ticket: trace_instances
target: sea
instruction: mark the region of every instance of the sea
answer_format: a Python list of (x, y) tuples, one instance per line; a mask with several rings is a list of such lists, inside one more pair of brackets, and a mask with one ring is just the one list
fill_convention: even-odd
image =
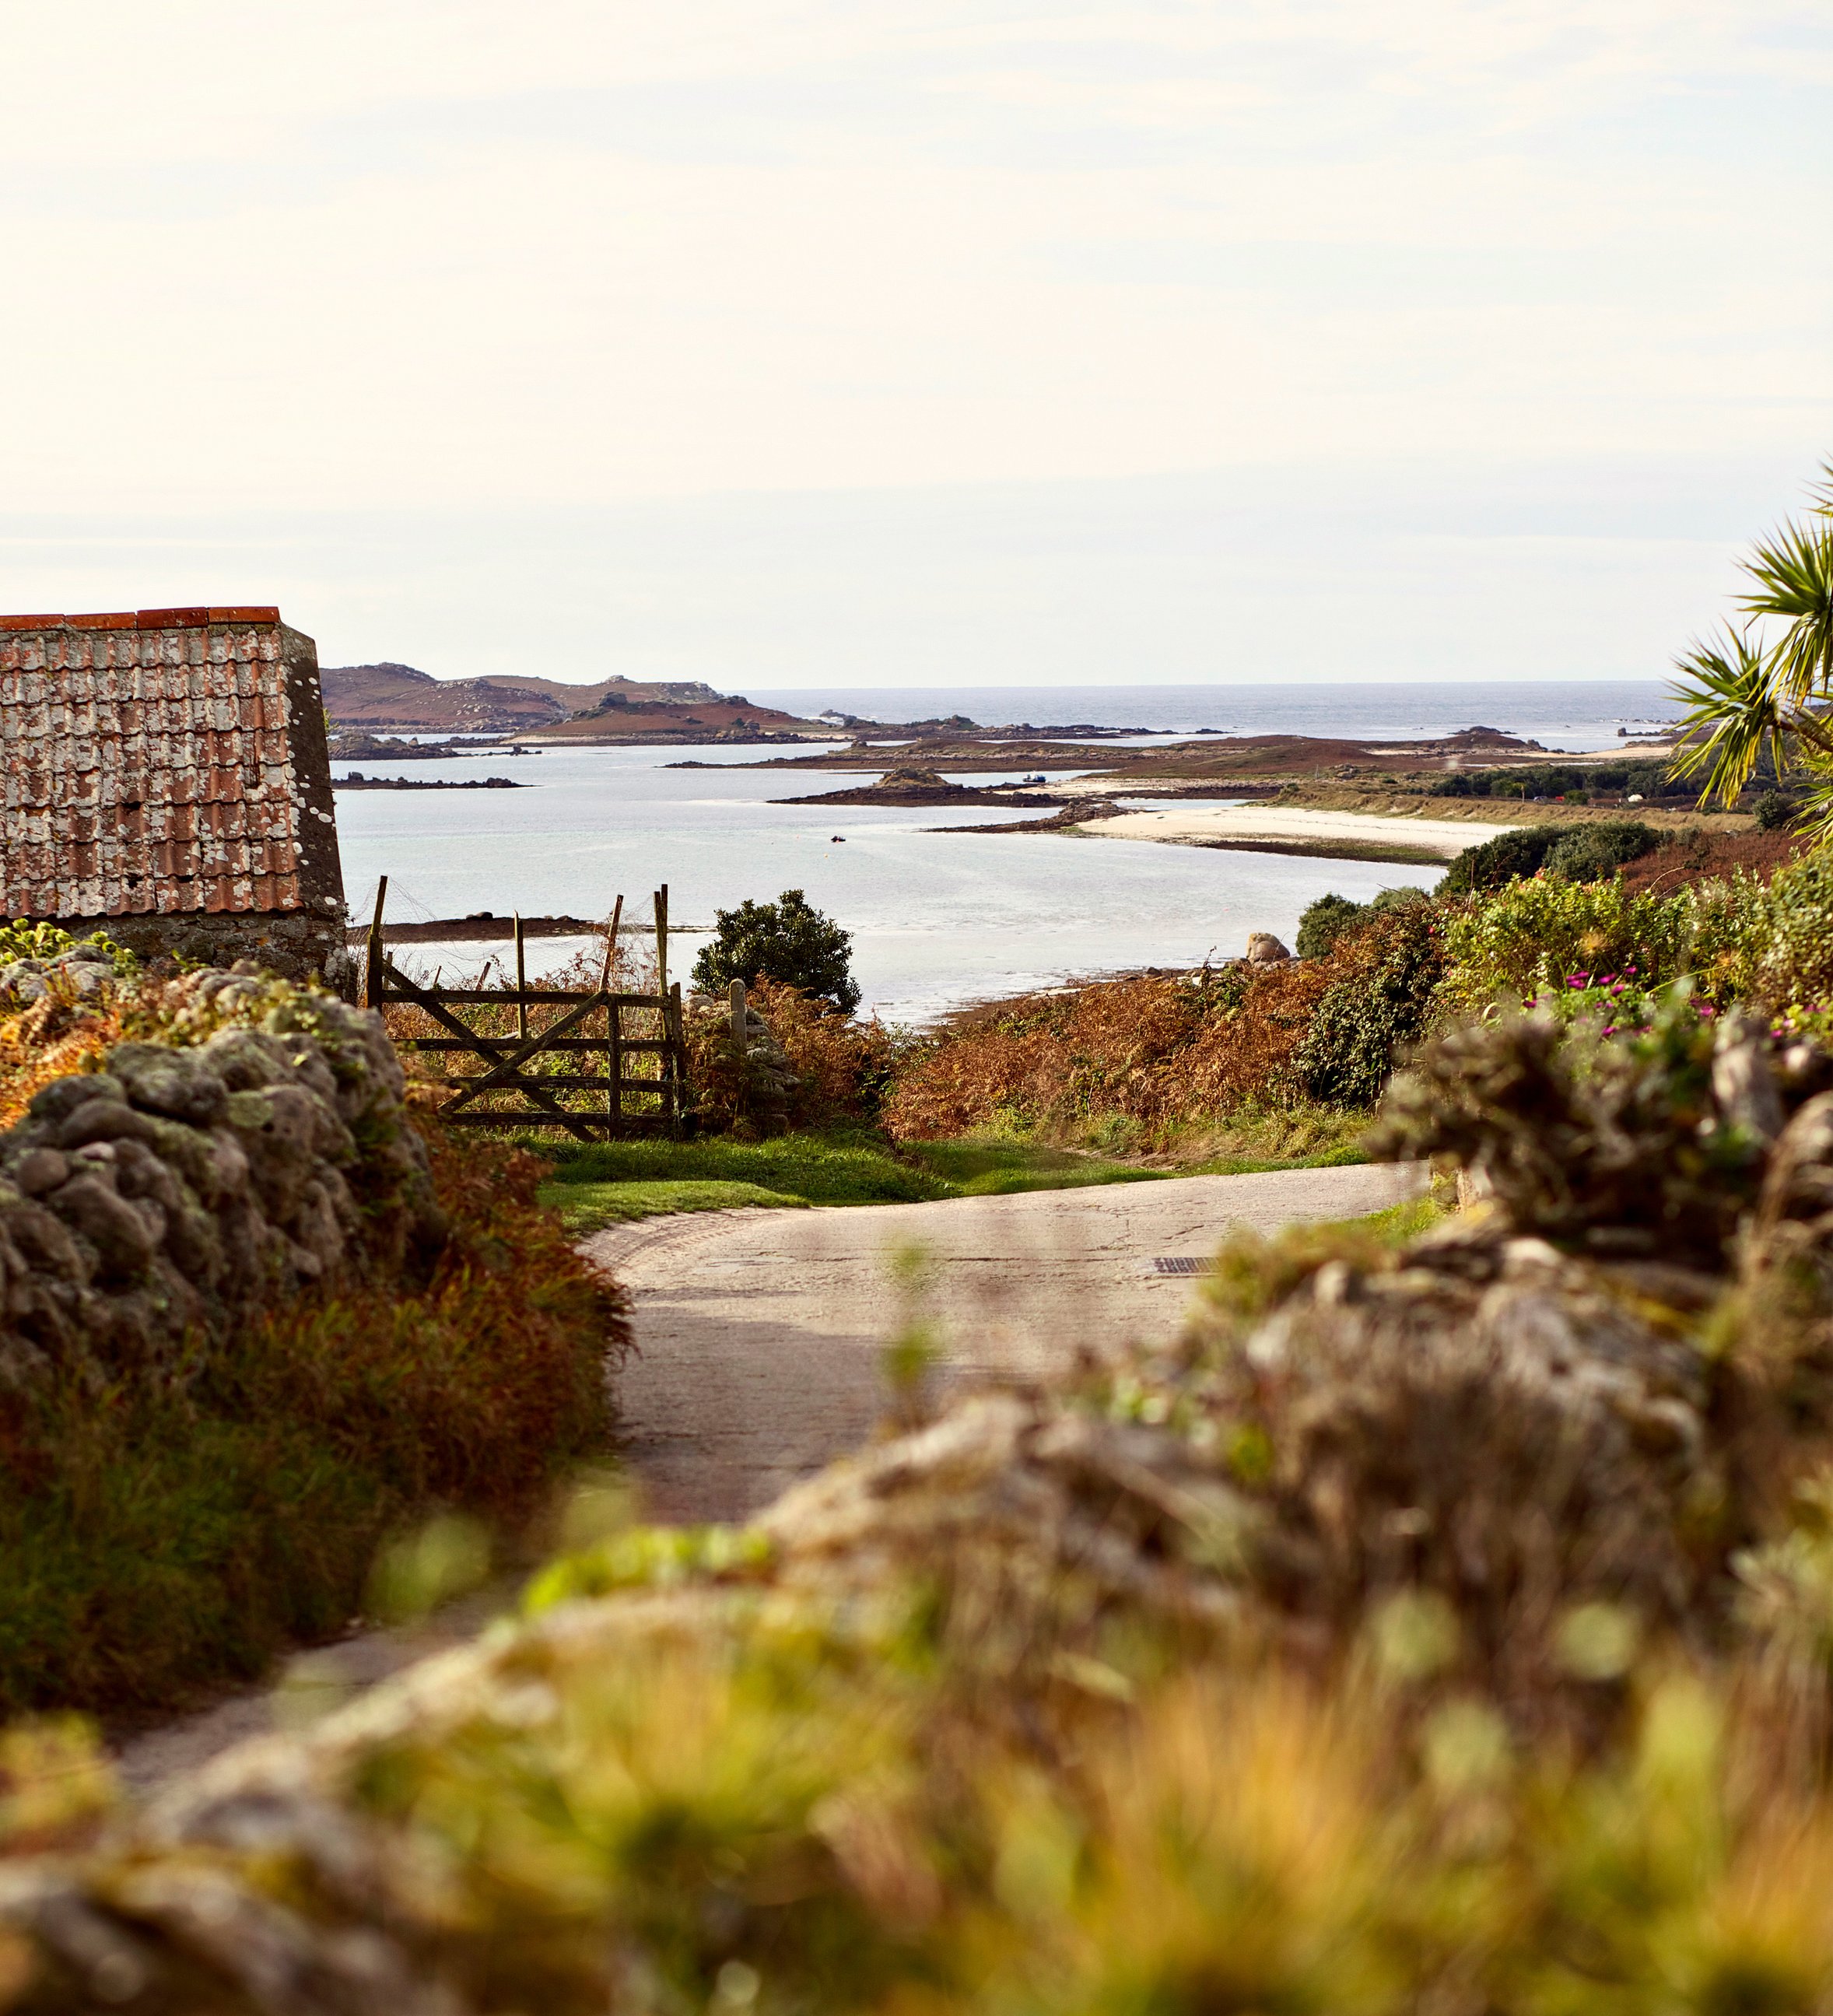
[[(607, 916), (621, 893), (628, 917), (647, 922), (657, 887), (669, 888), (672, 977), (682, 978), (720, 910), (796, 888), (850, 932), (864, 1012), (917, 1026), (973, 1003), (1097, 974), (1237, 957), (1257, 929), (1291, 940), (1304, 908), (1327, 891), (1363, 902), (1397, 884), (1431, 887), (1442, 871), (1046, 833), (974, 834), (960, 828), (1036, 818), (1035, 812), (789, 805), (789, 797), (845, 787), (848, 773), (745, 768), (788, 753), (780, 745), (578, 748), (353, 766), (422, 779), (509, 776), (527, 790), (338, 793), (339, 841), (353, 916), (366, 919), (384, 873), (391, 919), (419, 921), (489, 912), (506, 921), (499, 939), (401, 948), (409, 969), (454, 982), (503, 970), (510, 914)], [(1485, 725), (1568, 752), (1613, 748), (1672, 718), (1661, 682), (1653, 681), (1496, 684), (751, 689), (747, 698), (816, 718), (825, 711), (888, 722), (964, 715), (981, 723), (1089, 724), (1150, 733), (1150, 743), (1201, 730), (1410, 740)], [(529, 940), (530, 971), (549, 971), (575, 958), (586, 940)]]

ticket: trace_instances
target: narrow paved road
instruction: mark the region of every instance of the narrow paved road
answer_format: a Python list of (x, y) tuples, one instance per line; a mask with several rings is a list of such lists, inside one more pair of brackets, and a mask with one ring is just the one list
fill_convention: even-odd
[[(645, 1483), (650, 1516), (672, 1522), (741, 1518), (868, 1435), (886, 1405), (880, 1360), (886, 1342), (920, 1320), (933, 1327), (941, 1352), (940, 1380), (1038, 1374), (1071, 1362), (1076, 1351), (1168, 1334), (1176, 1327), (1194, 1283), (1154, 1269), (1158, 1258), (1208, 1258), (1229, 1229), (1359, 1215), (1419, 1193), (1428, 1180), (1423, 1168), (1356, 1167), (1176, 1180), (860, 1209), (718, 1212), (652, 1219), (597, 1233), (585, 1247), (632, 1290), (638, 1349), (619, 1380), (626, 1458)], [(894, 1260), (901, 1251), (927, 1256), (920, 1286)]]
[[(1154, 1269), (1156, 1258), (1208, 1258), (1229, 1229), (1353, 1216), (1397, 1203), (1425, 1186), (1423, 1168), (1354, 1168), (1154, 1183), (862, 1209), (718, 1212), (652, 1219), (597, 1234), (585, 1247), (631, 1287), (639, 1350), (620, 1377), (628, 1459), (645, 1483), (650, 1516), (672, 1521), (740, 1518), (867, 1435), (888, 1397), (879, 1366), (884, 1342), (919, 1317), (936, 1326), (945, 1379), (1039, 1372), (1068, 1362), (1077, 1348), (1169, 1333), (1179, 1323), (1193, 1282)], [(407, 1664), (467, 1639), (513, 1596), (505, 1585), (455, 1604), (413, 1628), (368, 1630), (296, 1658), (279, 1683), (248, 1692), (128, 1741), (116, 1760), (128, 1784), (142, 1791), (243, 1739), (364, 1690)], [(901, 1283), (891, 1256), (915, 1247), (929, 1257), (924, 1281)]]

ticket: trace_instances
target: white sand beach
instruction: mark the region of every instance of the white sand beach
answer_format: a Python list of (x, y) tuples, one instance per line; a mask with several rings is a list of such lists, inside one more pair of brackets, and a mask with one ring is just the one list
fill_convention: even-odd
[(1179, 806), (1163, 811), (1138, 811), (1086, 822), (1078, 830), (1104, 837), (1185, 844), (1249, 845), (1257, 841), (1274, 846), (1311, 843), (1364, 844), (1375, 848), (1406, 847), (1449, 859), (1511, 829), (1505, 824), (1284, 807), (1250, 802), (1236, 805)]

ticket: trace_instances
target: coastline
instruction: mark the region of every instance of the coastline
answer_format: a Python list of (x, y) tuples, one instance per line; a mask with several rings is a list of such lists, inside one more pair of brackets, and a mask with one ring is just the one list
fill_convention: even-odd
[(1251, 804), (1129, 812), (1081, 822), (1074, 830), (1091, 836), (1237, 850), (1421, 865), (1444, 865), (1468, 846), (1482, 844), (1510, 830), (1512, 822), (1494, 824)]

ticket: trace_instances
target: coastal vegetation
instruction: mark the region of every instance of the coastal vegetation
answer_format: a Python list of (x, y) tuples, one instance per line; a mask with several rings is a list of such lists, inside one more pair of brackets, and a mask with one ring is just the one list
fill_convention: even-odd
[[(1459, 1178), (1373, 1219), (1226, 1240), (1180, 1329), (939, 1402), (903, 1373), (927, 1348), (918, 1288), (886, 1358), (896, 1403), (881, 1437), (736, 1527), (646, 1527), (614, 1475), (585, 1478), (549, 1523), (558, 1541), (509, 1618), (382, 1701), (225, 1760), (135, 1813), (79, 1726), (46, 1718), (0, 1733), (0, 2011), (444, 2016), (616, 2010), (736, 2016), (1201, 2016), (1225, 2011), (1388, 2016), (1813, 2016), (1833, 2007), (1833, 862), (1776, 823), (1728, 835), (1601, 822), (1521, 827), (1469, 854), (1439, 890), (1320, 899), (1289, 958), (1126, 977), (990, 1004), (920, 1035), (855, 1017), (842, 933), (735, 913), (709, 987), (745, 979), (754, 1021), (715, 1001), (693, 1020), (693, 1137), (453, 1149), (380, 1052), (366, 1080), (348, 1046), (378, 1032), (324, 999), (250, 981), (144, 984), (101, 948), (31, 941), (0, 1030), (10, 1226), (104, 1168), (123, 1210), (157, 1190), (125, 1143), (185, 1165), (184, 1128), (264, 1133), (315, 1085), (348, 1125), (352, 1215), (333, 1265), (248, 1311), (212, 1276), (194, 1363), (95, 1366), (9, 1359), (0, 1533), (21, 1589), (0, 1669), (11, 1705), (149, 1704), (348, 1615), (377, 1549), (456, 1507), (513, 1519), (603, 1434), (603, 1363), (624, 1341), (614, 1294), (573, 1255), (565, 1232), (660, 1208), (881, 1203), (1362, 1154)], [(1759, 662), (1777, 706), (1810, 704), (1822, 659), (1773, 643)], [(261, 1208), (303, 1237), (302, 1187), (272, 1175)], [(85, 1287), (125, 1301), (140, 1284), (97, 1250)], [(821, 954), (794, 969), (763, 954), (787, 938)]]
[(1802, 802), (1807, 822), (1819, 838), (1833, 837), (1833, 730), (1826, 717), (1833, 701), (1833, 463), (1828, 463), (1812, 496), (1809, 513), (1757, 542), (1741, 564), (1746, 585), (1738, 603), (1744, 625), (1694, 644), (1680, 661), (1687, 744), (1676, 769), (1680, 776), (1702, 781), (1705, 794), (1732, 805), (1765, 765), (1778, 778), (1795, 771), (1806, 777)]
[(695, 959), (692, 977), (696, 988), (708, 993), (723, 992), (733, 981), (755, 987), (760, 981), (772, 981), (850, 1013), (861, 998), (850, 967), (851, 938), (837, 923), (808, 904), (801, 890), (788, 889), (773, 904), (747, 901), (732, 910), (715, 910), (714, 934)]
[(1489, 1188), (1485, 1205), (1424, 1229), (1327, 1226), (1228, 1245), (1183, 1335), (974, 1397), (800, 1485), (744, 1528), (647, 1529), (598, 1489), (508, 1625), (373, 1711), (230, 1759), (146, 1816), (110, 1818), (106, 1776), (64, 1729), (12, 1739), (2, 1996), (21, 2016), (135, 2007), (345, 2011), (842, 2011), (949, 2016), (1290, 2009), (1512, 2015), (1818, 2011), (1833, 1993), (1829, 1385), (1833, 1271), (1825, 1210), (1833, 1052), (1705, 1017), (1677, 991), (1636, 1031), (1508, 1013), (1434, 1039), (1386, 1105), (1373, 1146), (1387, 1157), (1452, 1157)]
[[(701, 1136), (585, 1147), (531, 1143), (556, 1161), (547, 1194), (581, 1227), (668, 1211), (773, 1204), (858, 1204), (1358, 1158), (1359, 1133), (1394, 1068), (1426, 1037), (1500, 1004), (1541, 1002), (1564, 1016), (1600, 1006), (1599, 988), (1627, 1014), (1684, 975), (1700, 1004), (1717, 1013), (1746, 1000), (1810, 1021), (1833, 988), (1833, 895), (1824, 864), (1788, 833), (1665, 834), (1636, 820), (1522, 826), (1466, 851), (1435, 892), (1392, 888), (1366, 905), (1327, 895), (1305, 914), (1295, 961), (1228, 965), (1098, 981), (989, 1004), (924, 1032), (890, 1028), (779, 980), (760, 977), (750, 996), (757, 1025), (744, 1057), (734, 1053), (722, 1011), (690, 1023)], [(747, 1090), (768, 1060), (780, 1137), (747, 1140)]]
[(118, 971), (114, 985), (80, 992), (70, 946), (41, 927), (27, 954), (46, 970), (0, 1016), (0, 1711), (76, 1708), (141, 1715), (257, 1675), (287, 1644), (339, 1631), (360, 1608), (376, 1556), (394, 1536), (442, 1507), (484, 1517), (506, 1531), (536, 1510), (569, 1462), (605, 1445), (610, 1427), (603, 1372), (627, 1334), (617, 1295), (534, 1198), (542, 1165), (418, 1126), (382, 1043), (366, 1049), (360, 1021), (328, 997), (283, 984), (205, 975), (161, 981)]

